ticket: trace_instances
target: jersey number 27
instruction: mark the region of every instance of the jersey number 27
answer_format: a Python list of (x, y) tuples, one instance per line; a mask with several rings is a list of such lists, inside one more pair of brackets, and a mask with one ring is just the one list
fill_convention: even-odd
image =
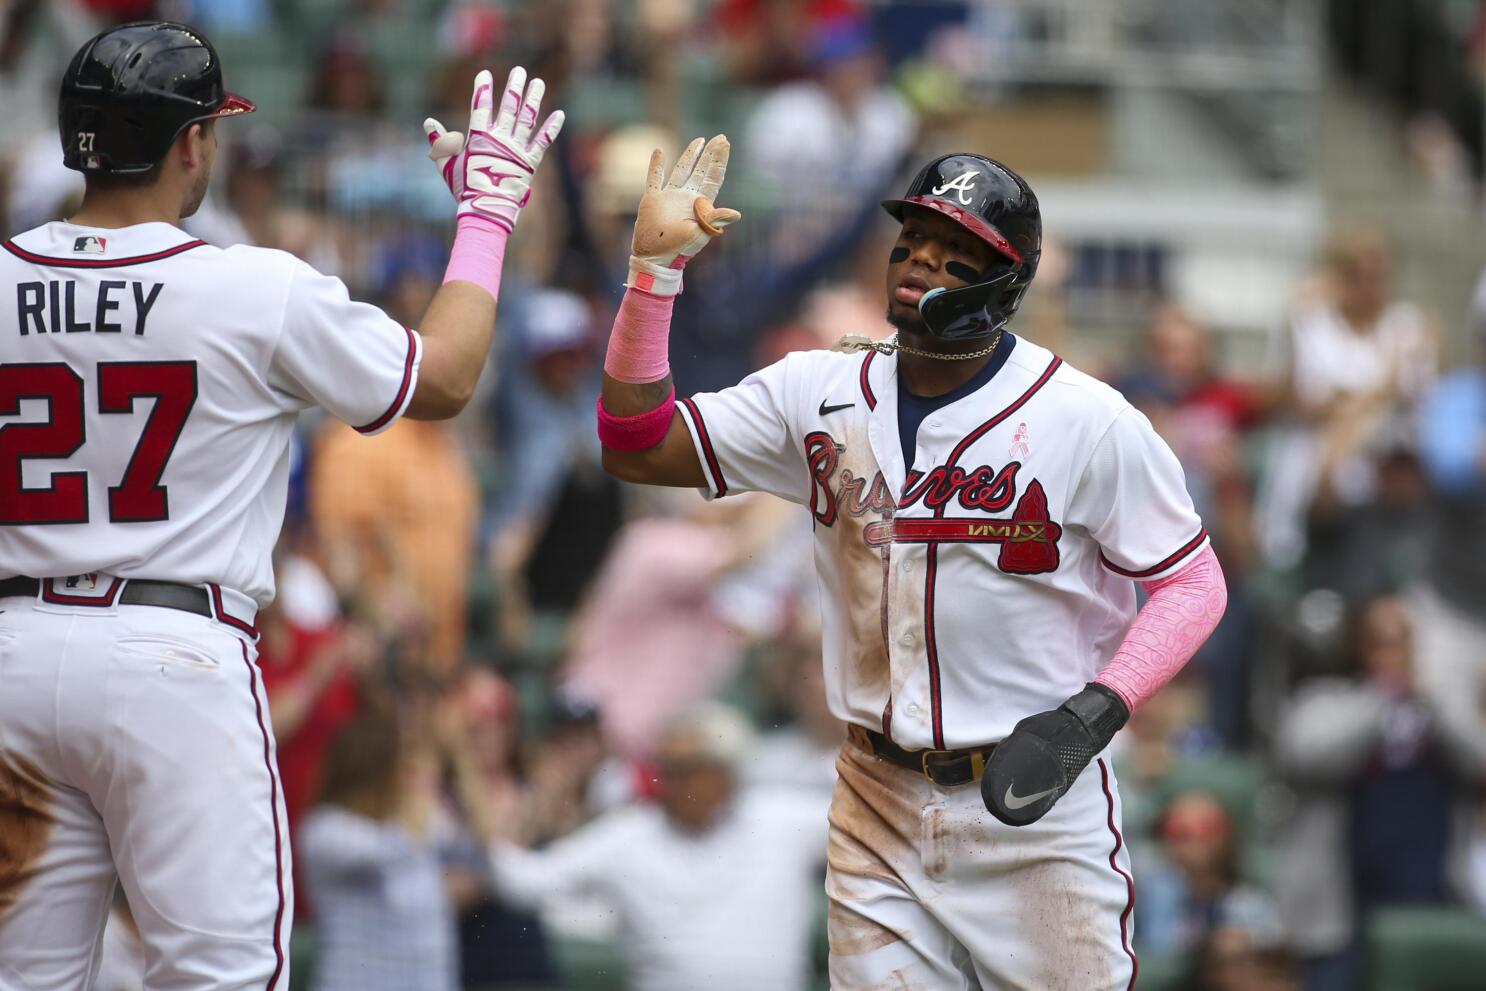
[[(45, 422), (9, 423), (0, 428), (0, 525), (72, 524), (89, 522), (88, 477), (85, 471), (54, 472), (47, 487), (24, 487), (23, 466), (27, 459), (60, 459), (72, 456), (85, 442), (84, 380), (69, 365), (60, 362), (0, 364), (0, 416), (19, 415), (21, 399), (46, 400), (50, 414)], [(155, 401), (121, 480), (107, 490), (110, 523), (154, 522), (168, 519), (168, 491), (159, 482), (197, 397), (197, 370), (195, 361), (103, 362), (97, 365), (97, 403), (100, 414), (132, 413), (136, 399), (152, 397)]]

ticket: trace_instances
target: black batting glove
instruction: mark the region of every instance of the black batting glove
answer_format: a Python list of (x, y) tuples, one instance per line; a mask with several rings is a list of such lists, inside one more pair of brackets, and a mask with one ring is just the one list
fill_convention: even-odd
[(1027, 826), (1044, 816), (1129, 718), (1129, 709), (1116, 693), (1101, 684), (1091, 683), (1057, 709), (1023, 718), (996, 748), (986, 766), (980, 787), (987, 809), (1000, 821), (1011, 826)]

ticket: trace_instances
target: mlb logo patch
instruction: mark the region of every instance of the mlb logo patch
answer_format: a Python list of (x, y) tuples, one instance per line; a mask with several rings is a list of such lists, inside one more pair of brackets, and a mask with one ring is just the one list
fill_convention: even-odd
[(106, 239), (98, 236), (89, 235), (76, 237), (73, 249), (74, 253), (104, 254), (106, 249)]

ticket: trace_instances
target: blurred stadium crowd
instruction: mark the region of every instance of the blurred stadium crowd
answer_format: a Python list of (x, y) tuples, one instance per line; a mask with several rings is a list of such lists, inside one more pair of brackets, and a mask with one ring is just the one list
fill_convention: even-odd
[[(401, 320), (415, 320), (440, 283), (453, 212), (420, 138), (424, 115), (461, 128), (475, 70), (524, 63), (570, 116), (507, 257), (496, 358), (470, 411), (451, 424), (407, 421), (371, 440), (333, 422), (303, 421), (274, 607), (262, 616), (261, 655), (296, 848), (295, 987), (395, 991), (506, 988), (823, 988), (825, 819), (842, 732), (823, 705), (808, 516), (780, 502), (625, 488), (601, 472), (592, 415), (607, 328), (620, 295), (631, 221), (651, 148), (726, 130), (736, 150), (725, 200), (746, 218), (692, 267), (676, 309), (671, 358), (680, 393), (719, 389), (790, 350), (828, 346), (843, 332), (886, 334), (880, 278), (893, 230), (876, 205), (923, 158), (963, 141), (1018, 168), (1021, 147), (990, 144), (969, 123), (1006, 93), (976, 80), (999, 46), (1037, 33), (1040, 2), (797, 0), (0, 0), (0, 190), (8, 234), (65, 214), (81, 182), (61, 166), (54, 121), (56, 84), (69, 53), (103, 24), (157, 14), (201, 25), (223, 54), (229, 86), (260, 102), (260, 114), (225, 129), (213, 198), (189, 226), (213, 243), (249, 242), (293, 251)], [(1259, 351), (1236, 352), (1147, 265), (1115, 334), (1070, 305), (1090, 264), (1050, 227), (1034, 298), (1013, 328), (1122, 388), (1176, 450), (1231, 585), (1228, 615), (1189, 668), (1137, 716), (1115, 744), (1137, 879), (1136, 939), (1143, 987), (1248, 991), (1479, 987), (1486, 960), (1486, 280), (1473, 301), (1404, 298), (1390, 240), (1333, 216)], [(1405, 115), (1422, 172), (1458, 187), (1479, 239), (1486, 4), (1443, 0), (1434, 4), (1333, 4), (1330, 41), (1340, 66), (1367, 73), (1368, 17), (1386, 6), (1432, 67), (1429, 76), (1369, 80)], [(109, 928), (104, 991), (140, 986), (126, 905)], [(1406, 13), (1424, 7), (1447, 14), (1410, 33)], [(1466, 327), (1431, 319), (1438, 311), (1471, 311)]]

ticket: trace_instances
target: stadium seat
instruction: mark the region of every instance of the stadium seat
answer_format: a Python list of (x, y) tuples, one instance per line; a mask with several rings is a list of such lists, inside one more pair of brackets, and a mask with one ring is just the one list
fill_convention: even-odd
[(1449, 908), (1409, 908), (1373, 911), (1365, 922), (1365, 934), (1371, 980), (1370, 991), (1470, 991), (1486, 986), (1486, 920), (1468, 910)]
[(554, 933), (550, 935), (550, 945), (555, 965), (561, 979), (561, 986), (568, 991), (624, 991), (626, 985), (624, 964), (618, 944), (607, 941), (563, 937)]

